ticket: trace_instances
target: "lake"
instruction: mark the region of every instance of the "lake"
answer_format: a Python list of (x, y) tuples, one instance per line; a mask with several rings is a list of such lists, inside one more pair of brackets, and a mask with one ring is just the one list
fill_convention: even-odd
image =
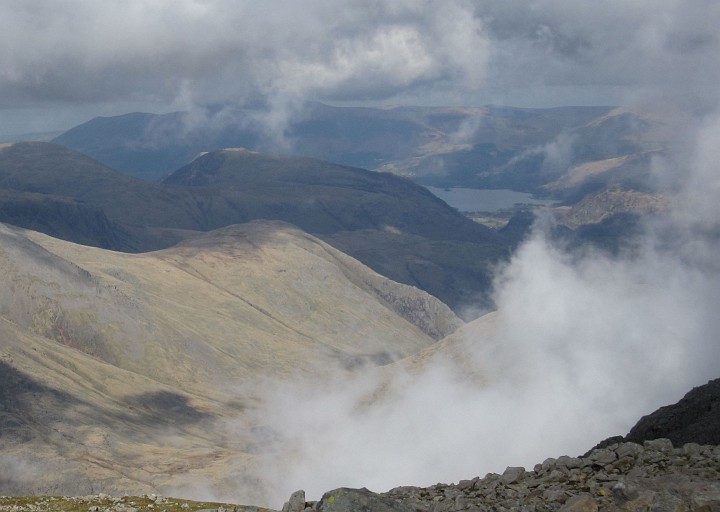
[(503, 189), (483, 189), (451, 188), (447, 189), (428, 186), (426, 188), (436, 196), (461, 212), (494, 212), (512, 208), (518, 204), (527, 204), (539, 206), (548, 206), (553, 204), (557, 201), (532, 198), (532, 194)]

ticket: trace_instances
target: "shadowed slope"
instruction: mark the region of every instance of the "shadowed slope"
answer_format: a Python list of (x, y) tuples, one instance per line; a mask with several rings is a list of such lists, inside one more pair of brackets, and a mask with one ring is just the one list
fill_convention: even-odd
[(482, 295), (489, 286), (489, 266), (508, 253), (509, 241), (494, 231), (474, 223), (418, 185), (397, 176), (335, 165), (307, 158), (280, 158), (237, 150), (224, 150), (203, 155), (168, 178), (165, 185), (154, 185), (120, 174), (87, 157), (52, 143), (21, 143), (0, 148), (0, 220), (39, 230), (76, 242), (135, 253), (165, 248), (199, 232), (258, 219), (280, 220), (291, 223), (308, 232), (323, 235), (324, 239), (389, 278), (424, 289), (459, 311), (461, 305)]
[(205, 187), (212, 189), (227, 201), (240, 205), (254, 218), (277, 219), (292, 223), (311, 233), (329, 233), (362, 229), (380, 229), (389, 228), (438, 240), (488, 240), (497, 243), (501, 239), (494, 231), (469, 220), (425, 189), (406, 179), (387, 173), (370, 172), (363, 169), (341, 166), (309, 158), (274, 157), (240, 149), (226, 149), (203, 155), (166, 178), (162, 184), (194, 188)]

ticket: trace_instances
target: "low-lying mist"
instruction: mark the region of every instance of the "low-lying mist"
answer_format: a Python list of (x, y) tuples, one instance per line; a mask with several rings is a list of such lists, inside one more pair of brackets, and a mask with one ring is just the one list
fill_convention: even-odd
[[(551, 238), (549, 215), (540, 215), (532, 233), (506, 266), (498, 269), (495, 284), (496, 313), (470, 325), (455, 336), (455, 344), (463, 344), (467, 354), (462, 368), (441, 349), (417, 372), (400, 365), (351, 377), (325, 368), (313, 382), (284, 381), (268, 386), (260, 422), (277, 432), (277, 448), (261, 456), (259, 468), (269, 503), (277, 505), (296, 489), (305, 489), (311, 499), (337, 486), (367, 487), (379, 492), (401, 485), (424, 485), (470, 478), (516, 465), (531, 467), (549, 456), (580, 455), (608, 436), (625, 434), (641, 416), (681, 398), (691, 388), (717, 376), (720, 360), (717, 334), (720, 330), (720, 272), (715, 161), (720, 147), (720, 125), (711, 123), (701, 131), (692, 157), (683, 169), (671, 161), (656, 163), (660, 183), (665, 172), (687, 173), (672, 193), (674, 209), (665, 216), (648, 221), (641, 236), (614, 255), (594, 249), (569, 250)], [(476, 378), (468, 378), (467, 366), (473, 366)]]

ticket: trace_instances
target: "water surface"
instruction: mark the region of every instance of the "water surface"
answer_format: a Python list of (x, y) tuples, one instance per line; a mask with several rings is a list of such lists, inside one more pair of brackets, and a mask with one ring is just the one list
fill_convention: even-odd
[(539, 206), (546, 205), (552, 205), (555, 201), (551, 200), (535, 199), (532, 194), (503, 189), (480, 189), (458, 188), (442, 188), (427, 186), (428, 190), (451, 206), (462, 212), (495, 212), (506, 209), (510, 209), (517, 205), (526, 204)]

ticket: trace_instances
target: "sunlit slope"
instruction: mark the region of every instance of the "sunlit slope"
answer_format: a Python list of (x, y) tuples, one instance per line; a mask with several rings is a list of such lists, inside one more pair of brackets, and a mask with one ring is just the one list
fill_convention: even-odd
[(117, 492), (149, 492), (205, 478), (219, 488), (240, 475), (252, 479), (253, 456), (268, 442), (249, 415), (260, 402), (265, 379), (330, 371), (354, 371), (414, 354), (461, 324), (445, 305), (419, 290), (391, 282), (311, 236), (282, 223), (258, 222), (223, 229), (164, 251), (133, 255), (76, 245), (36, 233), (0, 225), (0, 362), (2, 369), (0, 428), (3, 462), (27, 468), (27, 474), (18, 472), (14, 484), (18, 492), (85, 493), (100, 488)]
[(13, 241), (4, 252), (5, 280), (3, 306), (8, 318), (23, 327), (112, 364), (176, 385), (211, 382), (216, 374), (237, 378), (288, 370), (321, 356), (353, 365), (365, 360), (389, 361), (417, 351), (434, 340), (397, 312), (401, 312), (437, 338), (454, 329), (456, 320), (446, 307), (418, 290), (387, 282), (355, 261), (298, 230), (279, 223), (260, 222), (229, 227), (171, 249), (138, 256), (75, 245), (32, 232), (21, 235), (6, 229), (2, 237)]

